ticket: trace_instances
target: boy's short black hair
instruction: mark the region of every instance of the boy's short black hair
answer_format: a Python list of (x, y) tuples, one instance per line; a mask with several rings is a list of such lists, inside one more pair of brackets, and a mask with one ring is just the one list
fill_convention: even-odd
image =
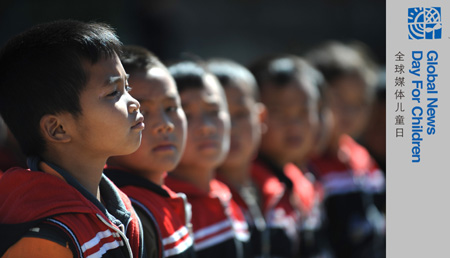
[(271, 84), (277, 87), (283, 87), (294, 81), (299, 81), (308, 91), (311, 97), (318, 99), (323, 90), (325, 81), (321, 73), (311, 65), (303, 58), (295, 55), (283, 54), (279, 54), (275, 55), (272, 55), (260, 58), (248, 66), (255, 78), (260, 91), (261, 93), (263, 91), (267, 84)]
[(25, 155), (39, 155), (46, 150), (46, 144), (40, 132), (40, 121), (43, 115), (68, 112), (76, 116), (80, 115), (82, 111), (79, 101), (80, 94), (85, 87), (90, 76), (83, 63), (87, 62), (94, 64), (104, 58), (111, 58), (116, 54), (120, 53), (121, 43), (112, 28), (105, 24), (93, 22), (89, 23), (72, 20), (62, 20), (37, 25), (9, 40), (0, 52), (0, 113), (18, 141)]
[(172, 63), (168, 65), (168, 70), (175, 80), (177, 87), (178, 91), (180, 94), (184, 91), (190, 89), (202, 89), (204, 86), (204, 80), (205, 76), (209, 74), (213, 75), (206, 67), (203, 62), (198, 61), (186, 60), (177, 61)]
[(135, 73), (142, 72), (146, 72), (154, 67), (158, 67), (165, 68), (165, 67), (155, 54), (150, 51), (144, 47), (135, 45), (126, 45), (122, 47), (122, 52), (120, 58), (126, 72), (130, 74)]
[(224, 58), (214, 58), (207, 61), (207, 66), (210, 71), (218, 78), (221, 84), (224, 88), (228, 87), (231, 83), (238, 84), (244, 83), (247, 87), (245, 90), (249, 92), (253, 99), (257, 101), (259, 100), (259, 95), (258, 88), (255, 77), (253, 75), (246, 67), (232, 60)]
[(377, 83), (376, 72), (377, 68), (376, 63), (371, 52), (366, 45), (360, 42), (346, 43), (333, 40), (322, 42), (316, 47), (308, 51), (305, 55), (308, 61), (322, 73), (329, 85), (332, 85), (333, 81), (340, 78), (350, 76), (361, 79), (369, 89), (373, 89)]

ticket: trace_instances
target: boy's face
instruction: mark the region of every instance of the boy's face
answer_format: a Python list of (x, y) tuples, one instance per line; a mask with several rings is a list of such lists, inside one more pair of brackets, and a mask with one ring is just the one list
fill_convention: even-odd
[(153, 173), (160, 173), (171, 170), (176, 166), (180, 159), (185, 146), (186, 134), (186, 118), (181, 106), (180, 98), (174, 81), (168, 71), (159, 67), (154, 67), (146, 73), (138, 73), (130, 75), (131, 95), (141, 103), (141, 111), (145, 118), (146, 126), (142, 134), (142, 143), (138, 150), (130, 155), (113, 157), (114, 164), (119, 164), (135, 172), (140, 172), (144, 174)]
[(259, 110), (258, 105), (255, 101), (250, 92), (243, 90), (250, 87), (243, 85), (237, 85), (233, 83), (224, 88), (225, 89), (231, 122), (231, 127), (230, 148), (227, 157), (222, 165), (225, 167), (239, 167), (250, 162), (254, 155), (260, 141), (261, 135), (261, 127), (259, 119)]
[(186, 114), (188, 125), (188, 133), (186, 147), (180, 165), (187, 167), (194, 167), (209, 169), (213, 169), (219, 165), (225, 157), (229, 148), (230, 120), (225, 97), (220, 90), (220, 86), (216, 78), (211, 75), (204, 76), (204, 87), (198, 89), (194, 88), (185, 90), (180, 94), (181, 98), (182, 106)]
[(364, 82), (356, 77), (344, 77), (334, 80), (329, 90), (329, 103), (335, 122), (334, 129), (335, 127), (335, 135), (348, 134), (354, 137), (358, 137), (362, 132), (367, 124), (370, 111), (370, 106), (368, 96)]
[(73, 142), (78, 144), (78, 149), (85, 155), (89, 155), (94, 158), (99, 157), (108, 157), (114, 155), (125, 155), (133, 152), (139, 147), (141, 139), (141, 131), (144, 129), (143, 118), (139, 111), (139, 102), (130, 96), (127, 90), (128, 85), (127, 76), (118, 57), (117, 56), (107, 59), (102, 59), (95, 64), (84, 62), (84, 67), (87, 72), (89, 79), (85, 88), (80, 95), (80, 103), (82, 111), (81, 115), (75, 118), (69, 114), (69, 125), (66, 129), (70, 131)]
[(268, 131), (262, 136), (261, 147), (261, 151), (270, 157), (276, 162), (281, 165), (298, 160), (309, 154), (312, 150), (315, 139), (315, 133), (318, 123), (318, 118), (316, 101), (312, 99), (305, 89), (298, 81), (293, 81), (283, 87), (277, 87), (270, 84), (265, 85), (261, 95), (262, 101), (266, 106), (268, 113), (267, 121)]

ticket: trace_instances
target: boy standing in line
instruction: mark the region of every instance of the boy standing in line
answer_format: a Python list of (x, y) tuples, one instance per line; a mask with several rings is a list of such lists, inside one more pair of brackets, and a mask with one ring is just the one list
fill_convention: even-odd
[(309, 167), (323, 186), (325, 198), (324, 204), (328, 219), (330, 243), (337, 258), (360, 257), (381, 257), (385, 256), (384, 241), (384, 216), (379, 212), (385, 208), (385, 177), (374, 160), (366, 149), (356, 141), (367, 125), (375, 91), (376, 75), (372, 62), (357, 46), (336, 41), (329, 41), (322, 44), (308, 52), (306, 56), (315, 67), (322, 72), (327, 83), (324, 92), (324, 108), (329, 109), (331, 119), (327, 125), (327, 136), (322, 148), (310, 161)]
[(225, 92), (231, 121), (230, 148), (227, 156), (223, 163), (218, 167), (216, 177), (230, 188), (233, 200), (237, 203), (243, 212), (250, 229), (252, 252), (251, 257), (269, 257), (270, 253), (270, 242), (265, 220), (265, 212), (261, 209), (262, 199), (262, 193), (252, 178), (250, 169), (252, 161), (256, 155), (261, 136), (261, 122), (265, 114), (264, 106), (259, 101), (259, 96), (256, 81), (251, 73), (243, 66), (231, 60), (222, 58), (215, 58), (207, 61), (207, 67), (219, 80)]
[[(305, 251), (301, 245), (299, 250), (301, 231), (307, 218), (311, 215), (316, 203), (316, 193), (312, 184), (292, 162), (309, 150), (310, 143), (314, 138), (307, 121), (317, 118), (316, 106), (318, 95), (311, 72), (313, 68), (300, 58), (293, 55), (278, 55), (259, 59), (254, 62), (249, 68), (255, 77), (259, 87), (262, 103), (266, 106), (268, 115), (266, 121), (267, 131), (263, 134), (257, 159), (253, 163), (252, 173), (256, 177), (265, 174), (267, 178), (272, 178), (283, 184), (288, 197), (286, 202), (293, 207), (290, 213), (274, 213), (274, 225), (279, 225), (279, 236), (284, 238), (283, 245), (272, 245), (272, 249), (275, 249), (285, 257), (296, 256)], [(279, 221), (287, 221), (283, 223), (275, 223)]]
[(27, 156), (30, 169), (12, 168), (3, 175), (0, 181), (0, 254), (6, 257), (143, 257), (141, 225), (128, 199), (103, 173), (103, 168), (109, 156), (133, 153), (139, 146), (144, 125), (139, 103), (128, 94), (127, 76), (118, 57), (121, 44), (110, 27), (103, 24), (72, 21), (57, 21), (36, 26), (10, 40), (0, 53), (0, 113)]
[(230, 122), (225, 95), (216, 77), (209, 72), (201, 64), (190, 61), (181, 61), (168, 66), (169, 70), (176, 82), (181, 99), (182, 106), (188, 120), (188, 131), (186, 149), (178, 166), (172, 171), (166, 179), (166, 184), (175, 191), (185, 193), (192, 206), (192, 220), (194, 239), (194, 246), (198, 257), (247, 257), (246, 251), (249, 238), (248, 227), (244, 217), (238, 206), (231, 198), (231, 193), (227, 186), (215, 179), (215, 170), (225, 158), (229, 148), (229, 138)]
[(141, 103), (141, 110), (146, 122), (146, 127), (143, 131), (141, 144), (138, 150), (131, 154), (123, 156), (116, 156), (108, 158), (108, 166), (105, 170), (106, 175), (123, 191), (128, 195), (143, 225), (145, 245), (149, 257), (195, 257), (192, 238), (189, 234), (190, 216), (190, 207), (184, 194), (176, 194), (164, 185), (164, 179), (166, 172), (172, 170), (179, 161), (184, 150), (186, 138), (186, 118), (181, 106), (180, 98), (174, 80), (164, 65), (153, 54), (143, 47), (135, 46), (125, 46), (122, 50), (121, 60), (126, 72), (130, 74), (130, 84), (133, 88), (130, 94)]

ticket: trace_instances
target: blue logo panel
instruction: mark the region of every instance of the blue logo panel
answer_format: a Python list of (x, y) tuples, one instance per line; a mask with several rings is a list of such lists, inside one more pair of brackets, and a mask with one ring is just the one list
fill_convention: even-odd
[(441, 9), (440, 7), (432, 7), (428, 8), (420, 7), (413, 8), (408, 8), (408, 28), (409, 32), (408, 37), (410, 39), (414, 39), (418, 40), (423, 39), (441, 39), (442, 35)]

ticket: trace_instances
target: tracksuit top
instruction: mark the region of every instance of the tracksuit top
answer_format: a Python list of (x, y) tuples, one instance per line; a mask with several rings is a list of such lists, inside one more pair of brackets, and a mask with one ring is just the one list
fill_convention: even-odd
[(284, 175), (292, 182), (293, 193), (294, 193), (301, 209), (301, 216), (300, 257), (319, 257), (326, 252), (328, 245), (324, 230), (325, 230), (326, 218), (323, 208), (323, 195), (321, 185), (315, 181), (314, 182), (307, 178), (303, 172), (297, 166), (292, 163), (287, 163), (283, 168)]
[(165, 179), (165, 184), (174, 191), (185, 193), (189, 202), (192, 206), (192, 224), (194, 239), (194, 247), (198, 257), (203, 258), (218, 257), (216, 258), (249, 257), (246, 253), (248, 249), (250, 234), (249, 236), (248, 226), (242, 213), (237, 204), (231, 198), (231, 194), (229, 188), (224, 184), (215, 179), (210, 180), (210, 192), (204, 192), (193, 185), (187, 182), (176, 179), (170, 175)]
[(190, 205), (183, 193), (177, 194), (165, 186), (160, 186), (144, 178), (114, 167), (106, 167), (105, 173), (123, 192), (127, 194), (135, 208), (143, 210), (147, 217), (147, 220), (140, 219), (143, 221), (150, 221), (154, 223), (153, 227), (157, 230), (156, 235), (158, 239), (158, 245), (159, 257), (196, 257), (193, 247), (193, 239), (190, 234), (189, 230), (191, 215)]
[(271, 166), (264, 160), (258, 158), (253, 162), (251, 170), (252, 179), (256, 183), (262, 194), (262, 209), (265, 215), (266, 223), (269, 230), (270, 238), (270, 251), (271, 257), (290, 257), (297, 256), (299, 252), (301, 221), (301, 209), (298, 200), (294, 195), (292, 186), (280, 181), (273, 171)]
[[(140, 222), (131, 205), (129, 200), (106, 176), (102, 177), (99, 187), (105, 206), (101, 203), (66, 172), (54, 165), (47, 163), (54, 171), (50, 174), (45, 172), (38, 171), (39, 159), (33, 159), (29, 165), (31, 169), (11, 168), (0, 178), (0, 255), (4, 254), (7, 250), (24, 236), (37, 229), (44, 224), (50, 225), (64, 233), (64, 239), (68, 240), (74, 257), (143, 257), (142, 239)], [(46, 238), (41, 236), (37, 238)]]
[(232, 199), (240, 208), (248, 224), (250, 233), (250, 244), (251, 248), (249, 251), (249, 257), (270, 257), (270, 242), (268, 229), (267, 229), (264, 216), (260, 206), (260, 192), (255, 185), (246, 186), (238, 190), (227, 182), (220, 174), (216, 175), (216, 179), (228, 186), (232, 195)]
[(367, 150), (348, 135), (342, 135), (339, 141), (339, 148), (337, 153), (326, 153), (320, 157), (313, 158), (310, 164), (311, 171), (315, 173), (324, 190), (324, 208), (326, 213), (329, 241), (336, 257), (340, 258), (355, 257), (372, 257), (376, 250), (382, 250), (378, 245), (384, 241), (385, 219), (376, 206), (376, 198), (383, 194), (385, 190), (385, 177)]
[(385, 179), (383, 174), (367, 150), (348, 135), (344, 135), (340, 137), (338, 154), (324, 155), (312, 159), (310, 163), (310, 168), (315, 174), (323, 186), (325, 197), (330, 196), (350, 193), (355, 192), (378, 193), (385, 190)]

